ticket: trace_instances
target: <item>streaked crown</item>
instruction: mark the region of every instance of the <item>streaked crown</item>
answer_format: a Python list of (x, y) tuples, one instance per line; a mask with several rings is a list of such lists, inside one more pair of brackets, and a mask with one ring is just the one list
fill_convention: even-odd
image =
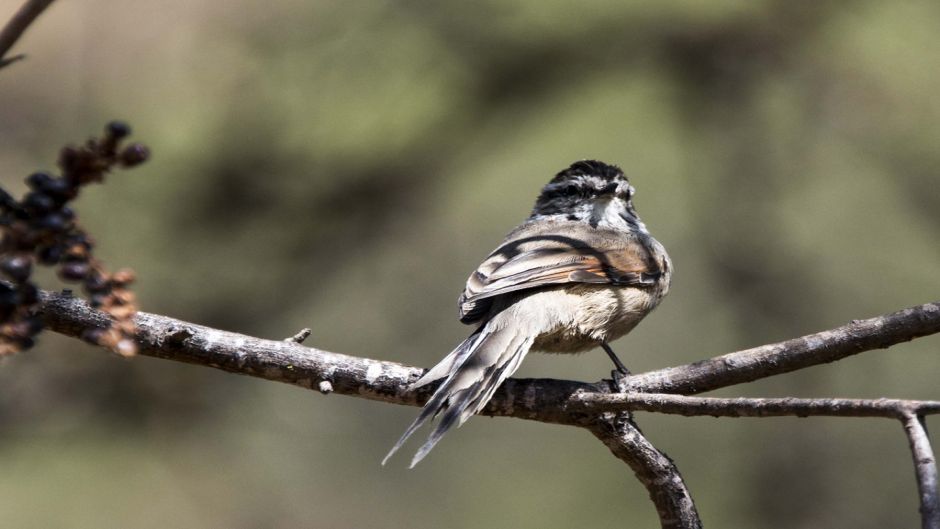
[(574, 214), (584, 211), (600, 199), (620, 198), (628, 204), (635, 190), (619, 167), (594, 160), (577, 161), (566, 169), (558, 173), (542, 190), (535, 204), (533, 215), (543, 215)]

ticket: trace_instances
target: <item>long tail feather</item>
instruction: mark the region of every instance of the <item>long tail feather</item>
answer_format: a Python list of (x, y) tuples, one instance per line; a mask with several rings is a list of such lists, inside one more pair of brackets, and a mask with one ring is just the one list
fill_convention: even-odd
[(532, 344), (532, 338), (517, 335), (514, 331), (490, 321), (466, 340), (413, 386), (417, 387), (446, 376), (445, 380), (437, 389), (418, 416), (383, 460), (383, 464), (395, 453), (414, 432), (430, 419), (442, 412), (442, 417), (422, 447), (418, 450), (411, 463), (411, 468), (427, 455), (430, 451), (452, 427), (461, 425), (484, 407), (500, 384), (518, 368)]
[[(413, 390), (439, 379), (449, 376), (460, 367), (474, 349), (482, 333), (478, 330), (464, 341), (440, 362), (410, 386), (408, 390)], [(418, 416), (411, 424), (383, 459), (381, 464), (384, 466), (391, 456), (395, 454), (414, 432), (437, 413), (446, 403), (447, 391), (442, 391), (449, 381), (445, 381), (435, 392), (426, 404)]]
[(501, 383), (518, 369), (519, 365), (531, 346), (533, 339), (529, 339), (506, 351), (500, 358), (500, 363), (489, 367), (484, 374), (482, 378), (466, 390), (451, 395), (449, 400), (450, 404), (440, 421), (430, 435), (427, 441), (417, 451), (408, 468), (412, 468), (423, 459), (455, 424), (458, 428), (468, 419), (483, 409)]

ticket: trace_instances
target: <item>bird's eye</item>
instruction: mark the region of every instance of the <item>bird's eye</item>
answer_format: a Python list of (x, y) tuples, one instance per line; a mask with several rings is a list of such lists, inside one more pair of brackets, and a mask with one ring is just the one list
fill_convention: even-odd
[(564, 187), (562, 191), (564, 195), (569, 196), (573, 196), (578, 194), (579, 192), (579, 187), (575, 185), (569, 185)]

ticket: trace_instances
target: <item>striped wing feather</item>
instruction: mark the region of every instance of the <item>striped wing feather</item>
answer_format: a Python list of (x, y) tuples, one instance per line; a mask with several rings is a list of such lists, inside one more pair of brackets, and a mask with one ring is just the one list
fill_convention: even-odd
[(487, 258), (469, 278), (465, 290), (459, 300), (460, 320), (465, 323), (477, 322), (488, 312), (494, 298), (501, 295), (548, 285), (583, 283), (630, 285), (640, 286), (654, 282), (660, 273), (660, 268), (647, 244), (642, 239), (626, 237), (620, 232), (592, 228), (584, 223), (566, 222), (542, 223), (525, 224), (510, 234), (500, 247)]

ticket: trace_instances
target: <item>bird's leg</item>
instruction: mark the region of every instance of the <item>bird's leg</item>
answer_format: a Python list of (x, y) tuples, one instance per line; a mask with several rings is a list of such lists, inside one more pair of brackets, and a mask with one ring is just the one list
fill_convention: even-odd
[(617, 356), (610, 346), (605, 342), (601, 342), (600, 344), (603, 349), (611, 359), (620, 375), (625, 376), (630, 375), (631, 373)]

